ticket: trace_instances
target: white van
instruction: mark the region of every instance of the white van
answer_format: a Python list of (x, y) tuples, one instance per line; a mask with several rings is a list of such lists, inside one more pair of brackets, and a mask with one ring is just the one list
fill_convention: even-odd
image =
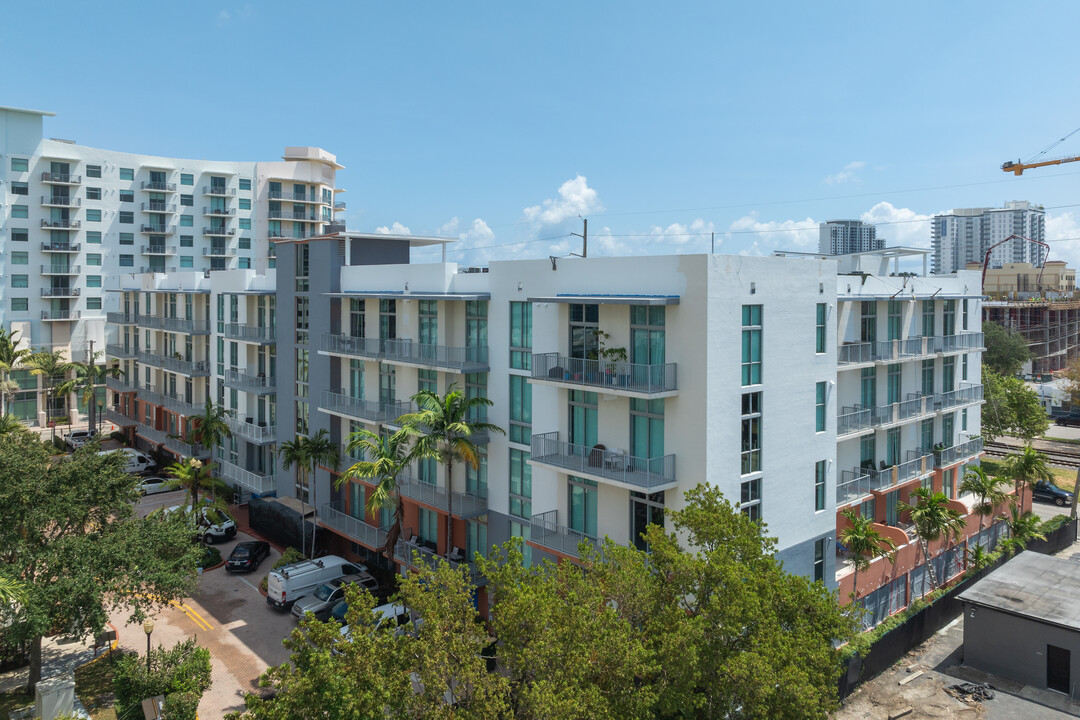
[(126, 463), (123, 469), (127, 472), (133, 474), (141, 474), (145, 472), (150, 472), (156, 468), (154, 461), (139, 451), (132, 448), (123, 448), (118, 450), (102, 451), (97, 454), (102, 455), (106, 455), (110, 453), (123, 453), (126, 457)]
[(317, 587), (332, 580), (348, 575), (360, 574), (367, 571), (367, 567), (361, 564), (352, 563), (338, 556), (327, 556), (313, 560), (305, 560), (282, 567), (268, 573), (267, 604), (279, 609), (287, 609), (298, 599), (315, 591)]

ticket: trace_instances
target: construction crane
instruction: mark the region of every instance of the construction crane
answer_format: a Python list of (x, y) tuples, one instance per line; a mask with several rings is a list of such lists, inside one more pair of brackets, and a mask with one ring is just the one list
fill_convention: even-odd
[(1006, 172), (1011, 172), (1018, 176), (1022, 175), (1024, 170), (1036, 168), (1044, 166), (1064, 164), (1076, 161), (1080, 161), (1080, 156), (1070, 156), (1066, 157), (1036, 162), (1024, 163), (1019, 160), (1015, 162), (1009, 161), (1005, 162), (1000, 168)]
[(1041, 279), (1049, 253), (1050, 249), (1049, 245), (1045, 242), (1036, 240), (1013, 234), (988, 248), (985, 254), (982, 275), (981, 287), (985, 288), (985, 280), (992, 250), (1000, 245), (1015, 239), (1020, 239), (1043, 246), (1046, 250), (1046, 256), (1042, 258), (1042, 262), (1040, 265), (1040, 271), (1037, 278), (1036, 287), (1041, 287)]

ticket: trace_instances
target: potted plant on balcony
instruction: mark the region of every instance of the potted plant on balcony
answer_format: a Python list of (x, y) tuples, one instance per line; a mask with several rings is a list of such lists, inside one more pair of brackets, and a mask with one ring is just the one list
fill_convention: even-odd
[(605, 342), (610, 338), (610, 334), (598, 329), (594, 331), (594, 335), (598, 342), (598, 349), (591, 352), (592, 358), (600, 361), (600, 371), (604, 373), (606, 384), (614, 384), (619, 362), (626, 363), (629, 358), (625, 347), (608, 347)]

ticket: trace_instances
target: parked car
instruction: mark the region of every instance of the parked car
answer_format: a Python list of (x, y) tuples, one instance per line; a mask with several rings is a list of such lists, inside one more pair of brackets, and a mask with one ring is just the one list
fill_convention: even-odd
[[(379, 583), (374, 577), (367, 573), (360, 573), (360, 579), (355, 583), (366, 589), (373, 595), (378, 596), (380, 589)], [(330, 616), (340, 624), (345, 625), (345, 617), (348, 610), (348, 600), (342, 599), (331, 609)]]
[(1054, 418), (1056, 424), (1060, 426), (1080, 426), (1080, 413), (1068, 413), (1070, 414), (1059, 415)]
[[(235, 536), (237, 531), (236, 523), (225, 513), (214, 508), (202, 507), (197, 511), (196, 530), (196, 539), (209, 545), (219, 540), (226, 540)], [(166, 515), (176, 512), (188, 512), (188, 506), (176, 505), (164, 509), (162, 513)]]
[(1038, 481), (1032, 485), (1032, 496), (1034, 500), (1039, 500), (1053, 503), (1060, 507), (1071, 504), (1073, 500), (1073, 493), (1059, 488), (1051, 483), (1044, 481)]
[(111, 453), (119, 453), (123, 454), (125, 464), (123, 469), (127, 472), (133, 474), (144, 474), (152, 472), (156, 469), (156, 464), (152, 459), (140, 452), (132, 448), (124, 448), (116, 450), (100, 451), (98, 455), (105, 455)]
[(358, 575), (367, 571), (367, 567), (359, 563), (355, 564), (339, 556), (330, 555), (311, 560), (303, 560), (271, 571), (268, 576), (267, 604), (277, 609), (287, 609), (299, 598), (311, 594), (322, 584), (347, 575)]
[(239, 542), (228, 557), (225, 568), (228, 573), (243, 572), (249, 572), (257, 569), (262, 560), (269, 555), (270, 549), (269, 543), (262, 541)]
[(169, 491), (171, 489), (165, 486), (171, 481), (171, 479), (158, 476), (148, 476), (142, 477), (138, 488), (143, 496)]
[[(373, 613), (377, 616), (376, 627), (381, 627), (386, 623), (391, 623), (396, 633), (408, 622), (419, 622), (418, 618), (414, 619), (411, 612), (406, 606), (392, 603), (388, 603), (373, 609)], [(351, 641), (351, 634), (349, 625), (343, 625), (340, 631), (341, 637)]]
[(65, 443), (73, 450), (75, 450), (90, 442), (93, 438), (93, 434), (87, 430), (78, 430), (71, 432), (65, 436)]
[(313, 594), (302, 597), (295, 602), (290, 612), (299, 619), (309, 612), (313, 613), (318, 620), (325, 620), (330, 617), (332, 611), (338, 602), (343, 600), (346, 586), (353, 584), (358, 584), (369, 588), (373, 585), (377, 590), (378, 584), (372, 576), (366, 573), (359, 573), (332, 580), (320, 586)]

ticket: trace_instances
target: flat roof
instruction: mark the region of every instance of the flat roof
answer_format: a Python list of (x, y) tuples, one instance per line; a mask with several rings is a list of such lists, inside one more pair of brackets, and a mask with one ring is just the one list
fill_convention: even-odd
[(934, 250), (920, 248), (900, 246), (890, 246), (881, 249), (848, 253), (835, 254), (815, 252), (779, 250), (773, 250), (773, 256), (780, 257), (807, 257), (824, 259), (857, 256), (866, 256), (873, 255), (887, 257), (896, 257), (926, 255), (932, 254)]
[(422, 299), (470, 301), (490, 300), (491, 296), (489, 292), (463, 293), (447, 293), (412, 291), (407, 293), (403, 291), (343, 291), (322, 293), (324, 296), (344, 298), (397, 299)]
[(53, 117), (56, 113), (52, 112), (21, 108), (10, 106), (0, 106), (0, 110), (4, 111), (17, 112)]
[(553, 296), (528, 297), (526, 302), (535, 303), (599, 304), (626, 305), (678, 305), (681, 297), (674, 295), (614, 295), (596, 294), (588, 295), (561, 294)]
[(1080, 593), (1080, 562), (1028, 551), (1024, 551), (957, 596), (961, 601), (1074, 630), (1080, 630), (1080, 603), (1075, 602)]
[(449, 244), (457, 241), (457, 238), (448, 238), (433, 236), (404, 235), (376, 233), (367, 233), (347, 231), (342, 231), (305, 238), (290, 238), (286, 237), (270, 238), (271, 242), (282, 243), (299, 243), (314, 240), (339, 239), (360, 239), (387, 240), (403, 242), (408, 242), (411, 247), (420, 247)]

